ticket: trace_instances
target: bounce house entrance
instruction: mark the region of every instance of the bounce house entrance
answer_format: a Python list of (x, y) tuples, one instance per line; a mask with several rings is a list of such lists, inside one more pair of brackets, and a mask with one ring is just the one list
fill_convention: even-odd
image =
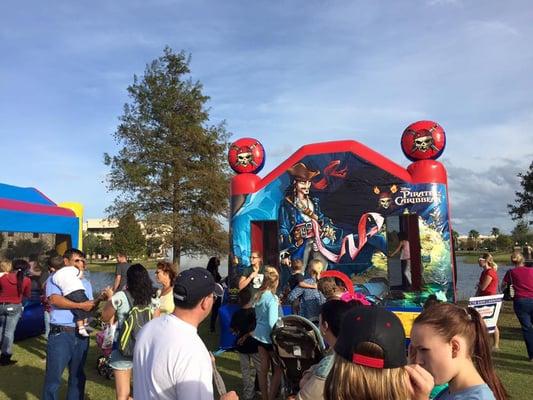
[[(399, 251), (398, 257), (389, 257), (387, 261), (388, 278), (389, 284), (391, 290), (420, 290), (422, 285), (422, 268), (421, 257), (420, 236), (418, 222), (419, 218), (417, 214), (402, 214), (398, 216), (390, 216), (386, 218), (387, 244), (387, 254), (393, 253), (400, 245), (401, 238), (408, 240), (409, 251)], [(402, 254), (409, 254), (409, 268), (408, 272), (410, 282), (406, 283), (405, 272), (402, 266)]]
[(259, 251), (263, 256), (264, 264), (276, 267), (279, 267), (279, 260), (278, 256), (279, 252), (278, 247), (278, 237), (277, 239), (278, 226), (277, 221), (254, 221), (251, 223), (252, 241), (252, 251)]

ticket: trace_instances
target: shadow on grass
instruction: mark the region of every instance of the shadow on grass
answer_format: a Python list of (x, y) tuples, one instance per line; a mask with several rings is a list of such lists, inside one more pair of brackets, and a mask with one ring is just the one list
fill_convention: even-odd
[(45, 338), (41, 336), (33, 338), (24, 340), (17, 343), (27, 351), (31, 353), (40, 359), (45, 359), (46, 355), (46, 350), (47, 342)]
[(505, 327), (500, 329), (500, 339), (513, 340), (523, 340), (523, 336), (522, 331), (520, 327)]
[[(42, 390), (42, 385), (44, 378), (42, 368), (27, 365), (19, 366), (16, 364), (8, 367), (3, 367), (0, 371), (0, 398), (11, 399), (16, 399), (41, 398)], [(66, 385), (66, 381), (64, 379), (61, 383)]]
[(518, 361), (515, 360), (513, 361), (495, 360), (496, 371), (499, 371), (523, 375), (529, 379), (531, 376), (531, 363), (524, 358)]

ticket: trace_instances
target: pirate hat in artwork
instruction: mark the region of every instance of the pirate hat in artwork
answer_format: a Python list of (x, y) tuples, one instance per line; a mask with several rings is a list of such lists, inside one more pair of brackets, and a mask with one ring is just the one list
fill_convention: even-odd
[(300, 162), (287, 169), (287, 172), (297, 181), (309, 181), (321, 173), (321, 172), (308, 169), (304, 163)]

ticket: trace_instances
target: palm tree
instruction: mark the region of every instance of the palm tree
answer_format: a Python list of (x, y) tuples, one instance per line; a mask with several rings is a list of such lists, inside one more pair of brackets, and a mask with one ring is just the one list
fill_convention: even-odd
[(491, 231), (491, 236), (492, 236), (496, 239), (501, 233), (499, 228), (495, 227), (493, 227)]
[(474, 230), (470, 230), (468, 236), (468, 237), (472, 239), (474, 243), (474, 249), (477, 250), (478, 240), (478, 239), (480, 235), (478, 231)]

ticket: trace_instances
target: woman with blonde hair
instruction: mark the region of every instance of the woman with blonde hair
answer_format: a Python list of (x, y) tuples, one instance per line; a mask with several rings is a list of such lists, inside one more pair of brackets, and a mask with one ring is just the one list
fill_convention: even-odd
[[(499, 278), (497, 272), (498, 265), (494, 262), (493, 257), (490, 253), (484, 253), (478, 260), (478, 264), (483, 270), (480, 276), (479, 282), (477, 286), (477, 291), (476, 296), (489, 296), (496, 295), (498, 292)], [(500, 337), (498, 326), (495, 326), (494, 335), (494, 349), (496, 351), (500, 349), (499, 345)]]
[(298, 315), (308, 319), (318, 326), (321, 305), (325, 303), (325, 297), (316, 287), (324, 266), (320, 260), (313, 259), (309, 264), (308, 272), (310, 277), (304, 280), (308, 287), (297, 286), (288, 294), (287, 301), (292, 304), (299, 300), (300, 305), (299, 308)]
[[(276, 398), (278, 392), (281, 379), (281, 371), (280, 366), (272, 362), (273, 347), (270, 335), (280, 315), (279, 310), (280, 304), (276, 293), (279, 283), (279, 273), (275, 268), (268, 266), (264, 270), (263, 282), (255, 296), (256, 327), (251, 335), (257, 343), (260, 362), (258, 377), (261, 394), (263, 400), (272, 400)], [(273, 375), (270, 382), (270, 389), (268, 386), (268, 374), (271, 364), (273, 364)]]
[(407, 366), (405, 347), (405, 334), (402, 324), (396, 315), (382, 307), (374, 307), (358, 306), (345, 313), (341, 324), (340, 333), (334, 346), (335, 357), (333, 365), (324, 385), (324, 400), (350, 400), (354, 399), (377, 400), (417, 400), (428, 399), (433, 385), (433, 380), (430, 374), (419, 366)]

